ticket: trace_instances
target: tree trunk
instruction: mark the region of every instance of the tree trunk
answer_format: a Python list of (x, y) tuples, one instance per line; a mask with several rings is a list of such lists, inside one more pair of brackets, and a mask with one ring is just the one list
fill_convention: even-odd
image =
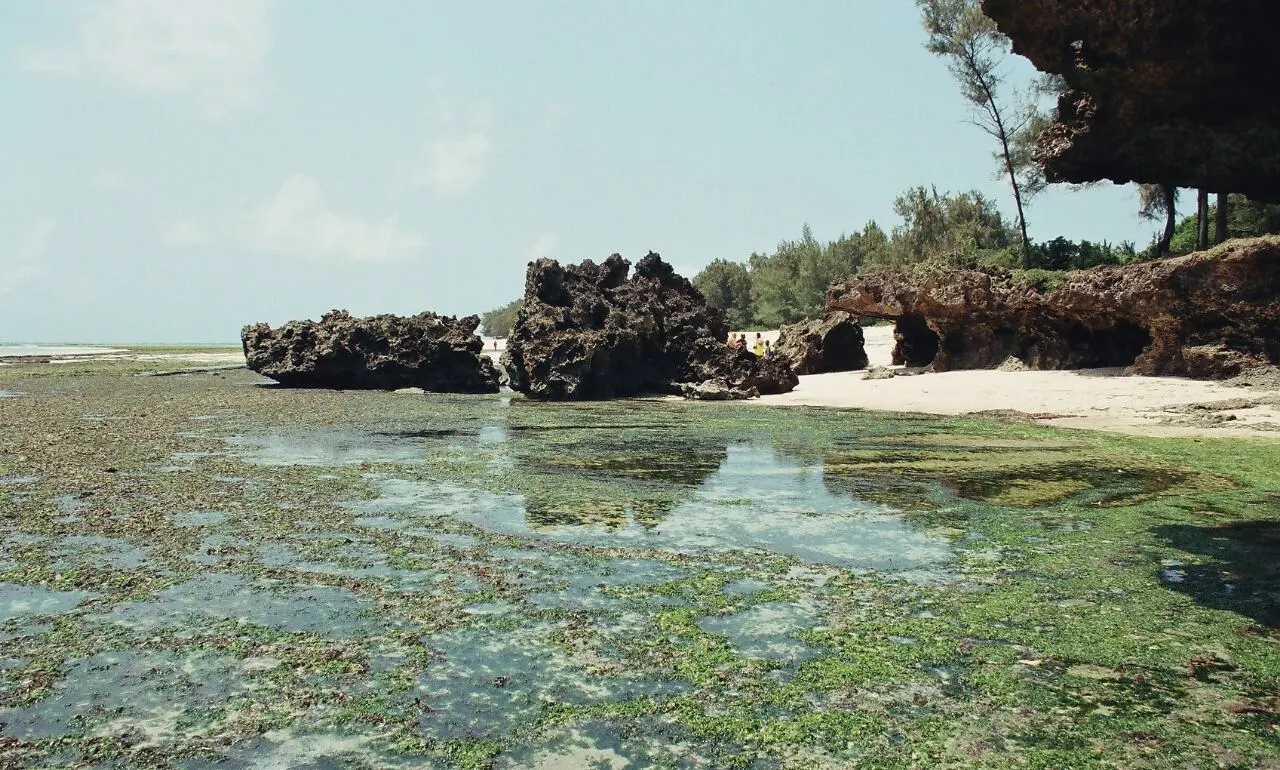
[(1159, 245), (1159, 256), (1167, 256), (1170, 252), (1172, 241), (1176, 227), (1176, 188), (1171, 185), (1164, 185), (1163, 189), (1166, 217), (1165, 230)]
[(1229, 215), (1229, 194), (1219, 192), (1216, 197), (1215, 243), (1222, 243), (1228, 239)]
[(1200, 188), (1197, 193), (1197, 241), (1196, 246), (1197, 250), (1206, 250), (1209, 246), (1209, 193), (1207, 189)]

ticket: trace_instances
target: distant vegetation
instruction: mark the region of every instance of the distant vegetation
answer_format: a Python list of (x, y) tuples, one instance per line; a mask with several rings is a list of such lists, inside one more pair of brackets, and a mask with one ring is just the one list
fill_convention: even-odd
[(509, 337), (513, 328), (521, 300), (515, 300), (510, 303), (501, 307), (482, 314), (482, 330), (486, 336), (497, 337)]

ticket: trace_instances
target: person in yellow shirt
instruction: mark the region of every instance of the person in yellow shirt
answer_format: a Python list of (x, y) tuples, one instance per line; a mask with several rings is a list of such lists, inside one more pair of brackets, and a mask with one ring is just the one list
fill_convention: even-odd
[(765, 344), (760, 332), (757, 332), (753, 345), (753, 353), (758, 357), (762, 357), (765, 353)]

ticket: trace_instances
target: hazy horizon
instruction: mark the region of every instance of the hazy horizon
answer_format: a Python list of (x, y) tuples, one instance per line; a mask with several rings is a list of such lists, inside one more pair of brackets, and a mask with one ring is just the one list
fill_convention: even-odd
[[(0, 6), (0, 98), (8, 107), (0, 138), (8, 184), (0, 195), (0, 337), (49, 343), (211, 343), (234, 338), (247, 323), (317, 317), (333, 307), (357, 313), (484, 313), (521, 295), (527, 260), (547, 255), (570, 263), (620, 252), (634, 262), (653, 249), (689, 278), (714, 258), (742, 260), (799, 234), (806, 221), (821, 241), (860, 229), (869, 219), (893, 227), (892, 199), (913, 185), (980, 190), (1013, 214), (1005, 183), (996, 177), (990, 138), (966, 122), (968, 110), (943, 62), (926, 52), (914, 2), (730, 2), (621, 4), (578, 1), (448, 6), (391, 0), (358, 9), (334, 0), (51, 1)], [(1056, 187), (1036, 200), (1027, 213), (1032, 237), (1147, 242), (1154, 226), (1139, 219), (1132, 188), (1104, 185), (1080, 191)], [(1013, 80), (1032, 74), (1020, 59)]]

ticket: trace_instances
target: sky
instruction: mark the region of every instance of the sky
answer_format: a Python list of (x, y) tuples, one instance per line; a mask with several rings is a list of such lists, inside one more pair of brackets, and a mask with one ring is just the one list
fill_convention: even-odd
[[(634, 261), (654, 250), (690, 278), (714, 258), (741, 260), (797, 236), (806, 222), (825, 241), (873, 221), (893, 228), (892, 199), (915, 184), (985, 192), (1013, 214), (1008, 186), (994, 174), (993, 141), (967, 122), (968, 110), (943, 62), (926, 52), (917, 10), (910, 0), (646, 0), (541, 0), (462, 2), (295, 0), (31, 0), (0, 5), (0, 342), (235, 342), (244, 324), (312, 317), (339, 306), (356, 314), (481, 313), (521, 296), (527, 261), (544, 256), (574, 262), (618, 252)], [(1154, 227), (1138, 218), (1134, 190), (1108, 184), (1086, 189), (1052, 188), (1027, 210), (1031, 236), (1147, 243)], [(1015, 59), (1008, 72), (1015, 82), (1030, 75), (1030, 65)]]

